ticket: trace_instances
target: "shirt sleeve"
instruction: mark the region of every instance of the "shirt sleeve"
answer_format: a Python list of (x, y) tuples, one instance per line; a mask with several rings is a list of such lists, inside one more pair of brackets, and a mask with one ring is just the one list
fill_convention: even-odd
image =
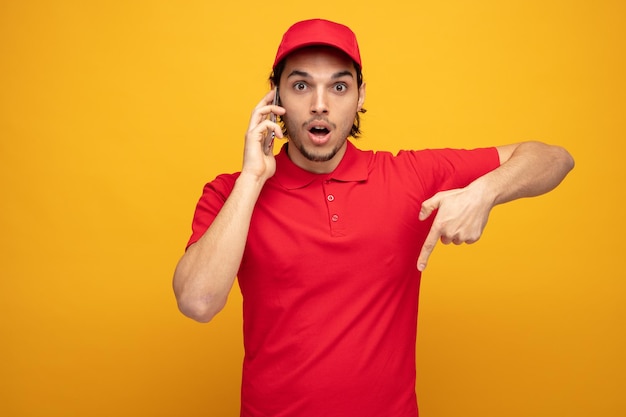
[(201, 238), (217, 216), (234, 187), (235, 181), (239, 174), (236, 174), (227, 174), (221, 175), (205, 185), (203, 191), (202, 195), (197, 203), (192, 222), (192, 233), (186, 247), (186, 249)]
[(403, 159), (411, 165), (421, 183), (422, 189), (428, 198), (438, 192), (452, 189), (465, 187), (478, 178), (497, 168), (500, 164), (498, 152), (494, 146), (489, 148), (480, 148), (468, 150), (464, 149), (430, 149), (418, 151), (403, 151), (398, 154), (398, 158)]

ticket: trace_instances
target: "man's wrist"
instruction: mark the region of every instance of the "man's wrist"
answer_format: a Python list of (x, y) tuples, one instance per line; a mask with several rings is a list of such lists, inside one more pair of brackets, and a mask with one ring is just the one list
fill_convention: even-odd
[(250, 172), (242, 171), (236, 181), (236, 183), (246, 187), (262, 188), (265, 183), (267, 178), (255, 174)]

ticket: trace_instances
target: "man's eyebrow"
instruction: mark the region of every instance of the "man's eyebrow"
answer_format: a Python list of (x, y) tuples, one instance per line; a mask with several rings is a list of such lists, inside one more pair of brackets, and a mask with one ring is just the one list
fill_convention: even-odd
[[(350, 76), (348, 77), (354, 78), (354, 76), (352, 72), (348, 70), (344, 70), (346, 71), (340, 71), (336, 73), (331, 76), (332, 79), (337, 79), (346, 76)], [(310, 74), (304, 71), (298, 70), (294, 70), (286, 77), (289, 78), (294, 76), (298, 76), (304, 78), (311, 78)]]
[(310, 78), (310, 74), (304, 71), (297, 70), (293, 70), (288, 76), (287, 78), (294, 77), (292, 76), (297, 76), (305, 78)]
[(340, 78), (345, 76), (349, 76), (352, 78), (354, 78), (354, 76), (351, 71), (345, 70), (346, 71), (341, 71), (334, 74), (333, 73), (332, 79), (335, 79)]

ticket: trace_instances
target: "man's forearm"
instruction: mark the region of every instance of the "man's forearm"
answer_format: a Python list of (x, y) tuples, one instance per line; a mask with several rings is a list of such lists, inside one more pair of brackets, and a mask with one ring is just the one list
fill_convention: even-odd
[(236, 276), (243, 255), (253, 209), (263, 184), (260, 180), (243, 175), (238, 178), (230, 195), (218, 215), (203, 236), (194, 244), (190, 246), (179, 262), (176, 268), (173, 285), (179, 308), (185, 315), (198, 321), (207, 322), (223, 308)]
[(493, 196), (494, 205), (508, 202), (520, 198), (537, 196), (553, 190), (574, 166), (574, 160), (567, 150), (561, 147), (549, 145), (538, 142), (524, 142), (519, 144), (499, 147), (498, 151), (501, 159), (501, 166), (476, 181), (486, 183)]
[(418, 258), (418, 270), (423, 271), (426, 267), (430, 255), (439, 239), (444, 243), (473, 243), (479, 239), (487, 222), (491, 209), (497, 204), (501, 204), (519, 198), (536, 196), (548, 192), (557, 186), (574, 166), (574, 161), (565, 149), (536, 142), (526, 142), (517, 144), (498, 147), (501, 166), (479, 178), (464, 188), (440, 192), (423, 202), (419, 219), (426, 220), (436, 209), (437, 213)]

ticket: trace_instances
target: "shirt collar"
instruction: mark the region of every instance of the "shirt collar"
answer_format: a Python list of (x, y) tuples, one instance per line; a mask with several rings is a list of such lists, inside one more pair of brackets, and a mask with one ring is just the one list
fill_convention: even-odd
[(288, 189), (294, 189), (303, 188), (307, 186), (317, 179), (326, 179), (344, 182), (355, 182), (367, 180), (368, 174), (368, 155), (372, 152), (365, 152), (358, 149), (348, 140), (345, 154), (336, 169), (329, 174), (318, 174), (307, 171), (294, 164), (287, 155), (288, 142), (282, 147), (280, 152), (276, 156), (276, 172), (273, 178), (277, 180), (282, 186)]

